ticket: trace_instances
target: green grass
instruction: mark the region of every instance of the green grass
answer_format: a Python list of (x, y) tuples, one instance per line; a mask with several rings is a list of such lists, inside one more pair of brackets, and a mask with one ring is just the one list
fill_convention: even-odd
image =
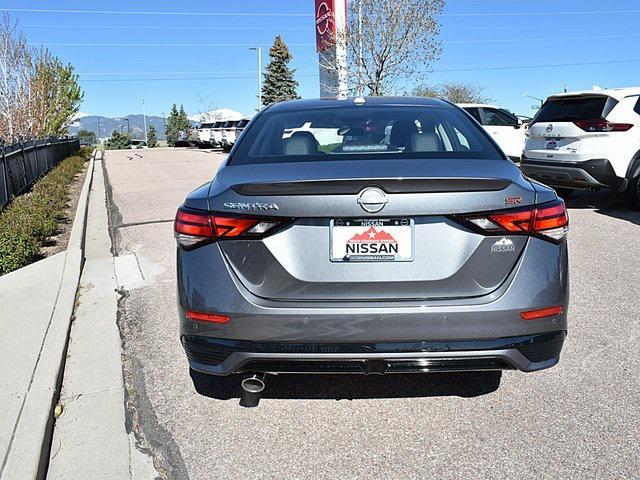
[(0, 275), (10, 272), (31, 263), (38, 254), (43, 243), (46, 239), (56, 233), (58, 222), (64, 218), (68, 202), (68, 193), (69, 187), (75, 176), (82, 171), (84, 164), (91, 155), (91, 150), (87, 148), (81, 148), (78, 152), (62, 161), (48, 173), (35, 183), (31, 193), (15, 198), (10, 204), (0, 211)]
[(324, 145), (320, 145), (318, 149), (318, 150), (327, 154), (329, 154), (335, 150), (337, 148), (342, 145), (342, 142), (337, 143)]

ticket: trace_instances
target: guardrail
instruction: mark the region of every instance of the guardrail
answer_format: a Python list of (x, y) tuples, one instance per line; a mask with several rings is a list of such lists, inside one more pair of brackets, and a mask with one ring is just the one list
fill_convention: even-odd
[(37, 179), (50, 170), (63, 159), (79, 149), (79, 139), (70, 137), (61, 139), (52, 138), (23, 142), (8, 146), (0, 142), (0, 207), (8, 204), (12, 198), (25, 192)]

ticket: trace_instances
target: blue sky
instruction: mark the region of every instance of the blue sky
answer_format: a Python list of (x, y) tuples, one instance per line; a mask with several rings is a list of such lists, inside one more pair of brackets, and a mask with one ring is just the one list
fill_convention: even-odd
[[(0, 9), (47, 10), (98, 10), (116, 12), (203, 12), (228, 15), (168, 15), (15, 11), (10, 12), (31, 43), (45, 45), (63, 60), (73, 63), (80, 74), (85, 97), (81, 110), (88, 113), (115, 116), (141, 112), (141, 98), (145, 98), (147, 114), (160, 115), (167, 112), (172, 102), (183, 103), (190, 115), (209, 108), (229, 108), (251, 114), (256, 105), (256, 52), (248, 50), (249, 45), (264, 46), (263, 65), (267, 62), (267, 50), (276, 34), (281, 34), (289, 45), (294, 57), (292, 66), (298, 70), (299, 92), (303, 97), (317, 97), (319, 93), (314, 37), (313, 0), (172, 1), (76, 0), (2, 0)], [(486, 86), (485, 93), (497, 103), (519, 114), (532, 114), (533, 100), (523, 97), (524, 92), (539, 98), (560, 91), (566, 84), (570, 90), (589, 89), (595, 84), (605, 87), (640, 85), (640, 4), (633, 0), (447, 0), (442, 21), (443, 56), (435, 63), (429, 84), (452, 80), (469, 82)], [(183, 46), (198, 43), (233, 44), (237, 46)], [(200, 78), (187, 80), (170, 80), (182, 77)], [(183, 45), (157, 47), (157, 44)]]

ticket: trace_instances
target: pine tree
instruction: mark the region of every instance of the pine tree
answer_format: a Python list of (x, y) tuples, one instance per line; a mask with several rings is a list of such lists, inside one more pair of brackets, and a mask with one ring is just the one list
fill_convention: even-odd
[(105, 149), (110, 150), (123, 149), (127, 149), (131, 144), (131, 138), (128, 133), (122, 133), (114, 130), (111, 136), (105, 143)]
[(157, 147), (158, 142), (157, 141), (157, 136), (155, 127), (151, 124), (148, 128), (147, 135), (147, 145), (149, 148), (153, 148)]
[(184, 130), (188, 128), (190, 128), (191, 124), (185, 111), (183, 105), (180, 106), (179, 114), (179, 118), (178, 122), (180, 127), (180, 130)]
[(288, 65), (292, 58), (288, 48), (279, 35), (275, 37), (273, 45), (269, 51), (270, 61), (266, 68), (262, 90), (262, 101), (265, 106), (278, 102), (299, 98), (296, 91), (298, 83), (294, 78), (295, 70), (289, 68)]
[(175, 146), (180, 130), (179, 123), (179, 112), (177, 107), (175, 103), (174, 103), (171, 108), (169, 115), (166, 121), (166, 125), (165, 132), (168, 145), (172, 147)]

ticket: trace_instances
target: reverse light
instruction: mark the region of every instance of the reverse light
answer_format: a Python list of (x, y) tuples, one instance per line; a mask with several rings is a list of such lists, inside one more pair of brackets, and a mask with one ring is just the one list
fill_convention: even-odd
[(520, 313), (521, 318), (525, 320), (535, 320), (562, 314), (564, 310), (562, 305), (556, 306), (548, 307), (541, 309), (526, 311)]
[(230, 318), (224, 315), (200, 312), (189, 310), (185, 313), (188, 319), (213, 323), (220, 323), (220, 324), (229, 322)]
[(284, 221), (280, 219), (264, 219), (252, 217), (220, 215), (210, 212), (180, 207), (177, 212), (174, 224), (174, 235), (179, 245), (187, 250), (202, 244), (209, 243), (219, 240), (234, 238), (238, 239), (247, 238), (258, 238), (268, 233)]
[(613, 123), (608, 121), (604, 119), (590, 119), (588, 120), (580, 120), (572, 122), (578, 127), (587, 132), (606, 132), (627, 131), (633, 127), (633, 124), (621, 123)]
[(551, 241), (558, 242), (567, 236), (569, 220), (564, 202), (560, 199), (536, 206), (487, 213), (479, 215), (456, 217), (473, 228), (486, 234), (505, 235), (516, 235), (520, 234), (537, 236)]

